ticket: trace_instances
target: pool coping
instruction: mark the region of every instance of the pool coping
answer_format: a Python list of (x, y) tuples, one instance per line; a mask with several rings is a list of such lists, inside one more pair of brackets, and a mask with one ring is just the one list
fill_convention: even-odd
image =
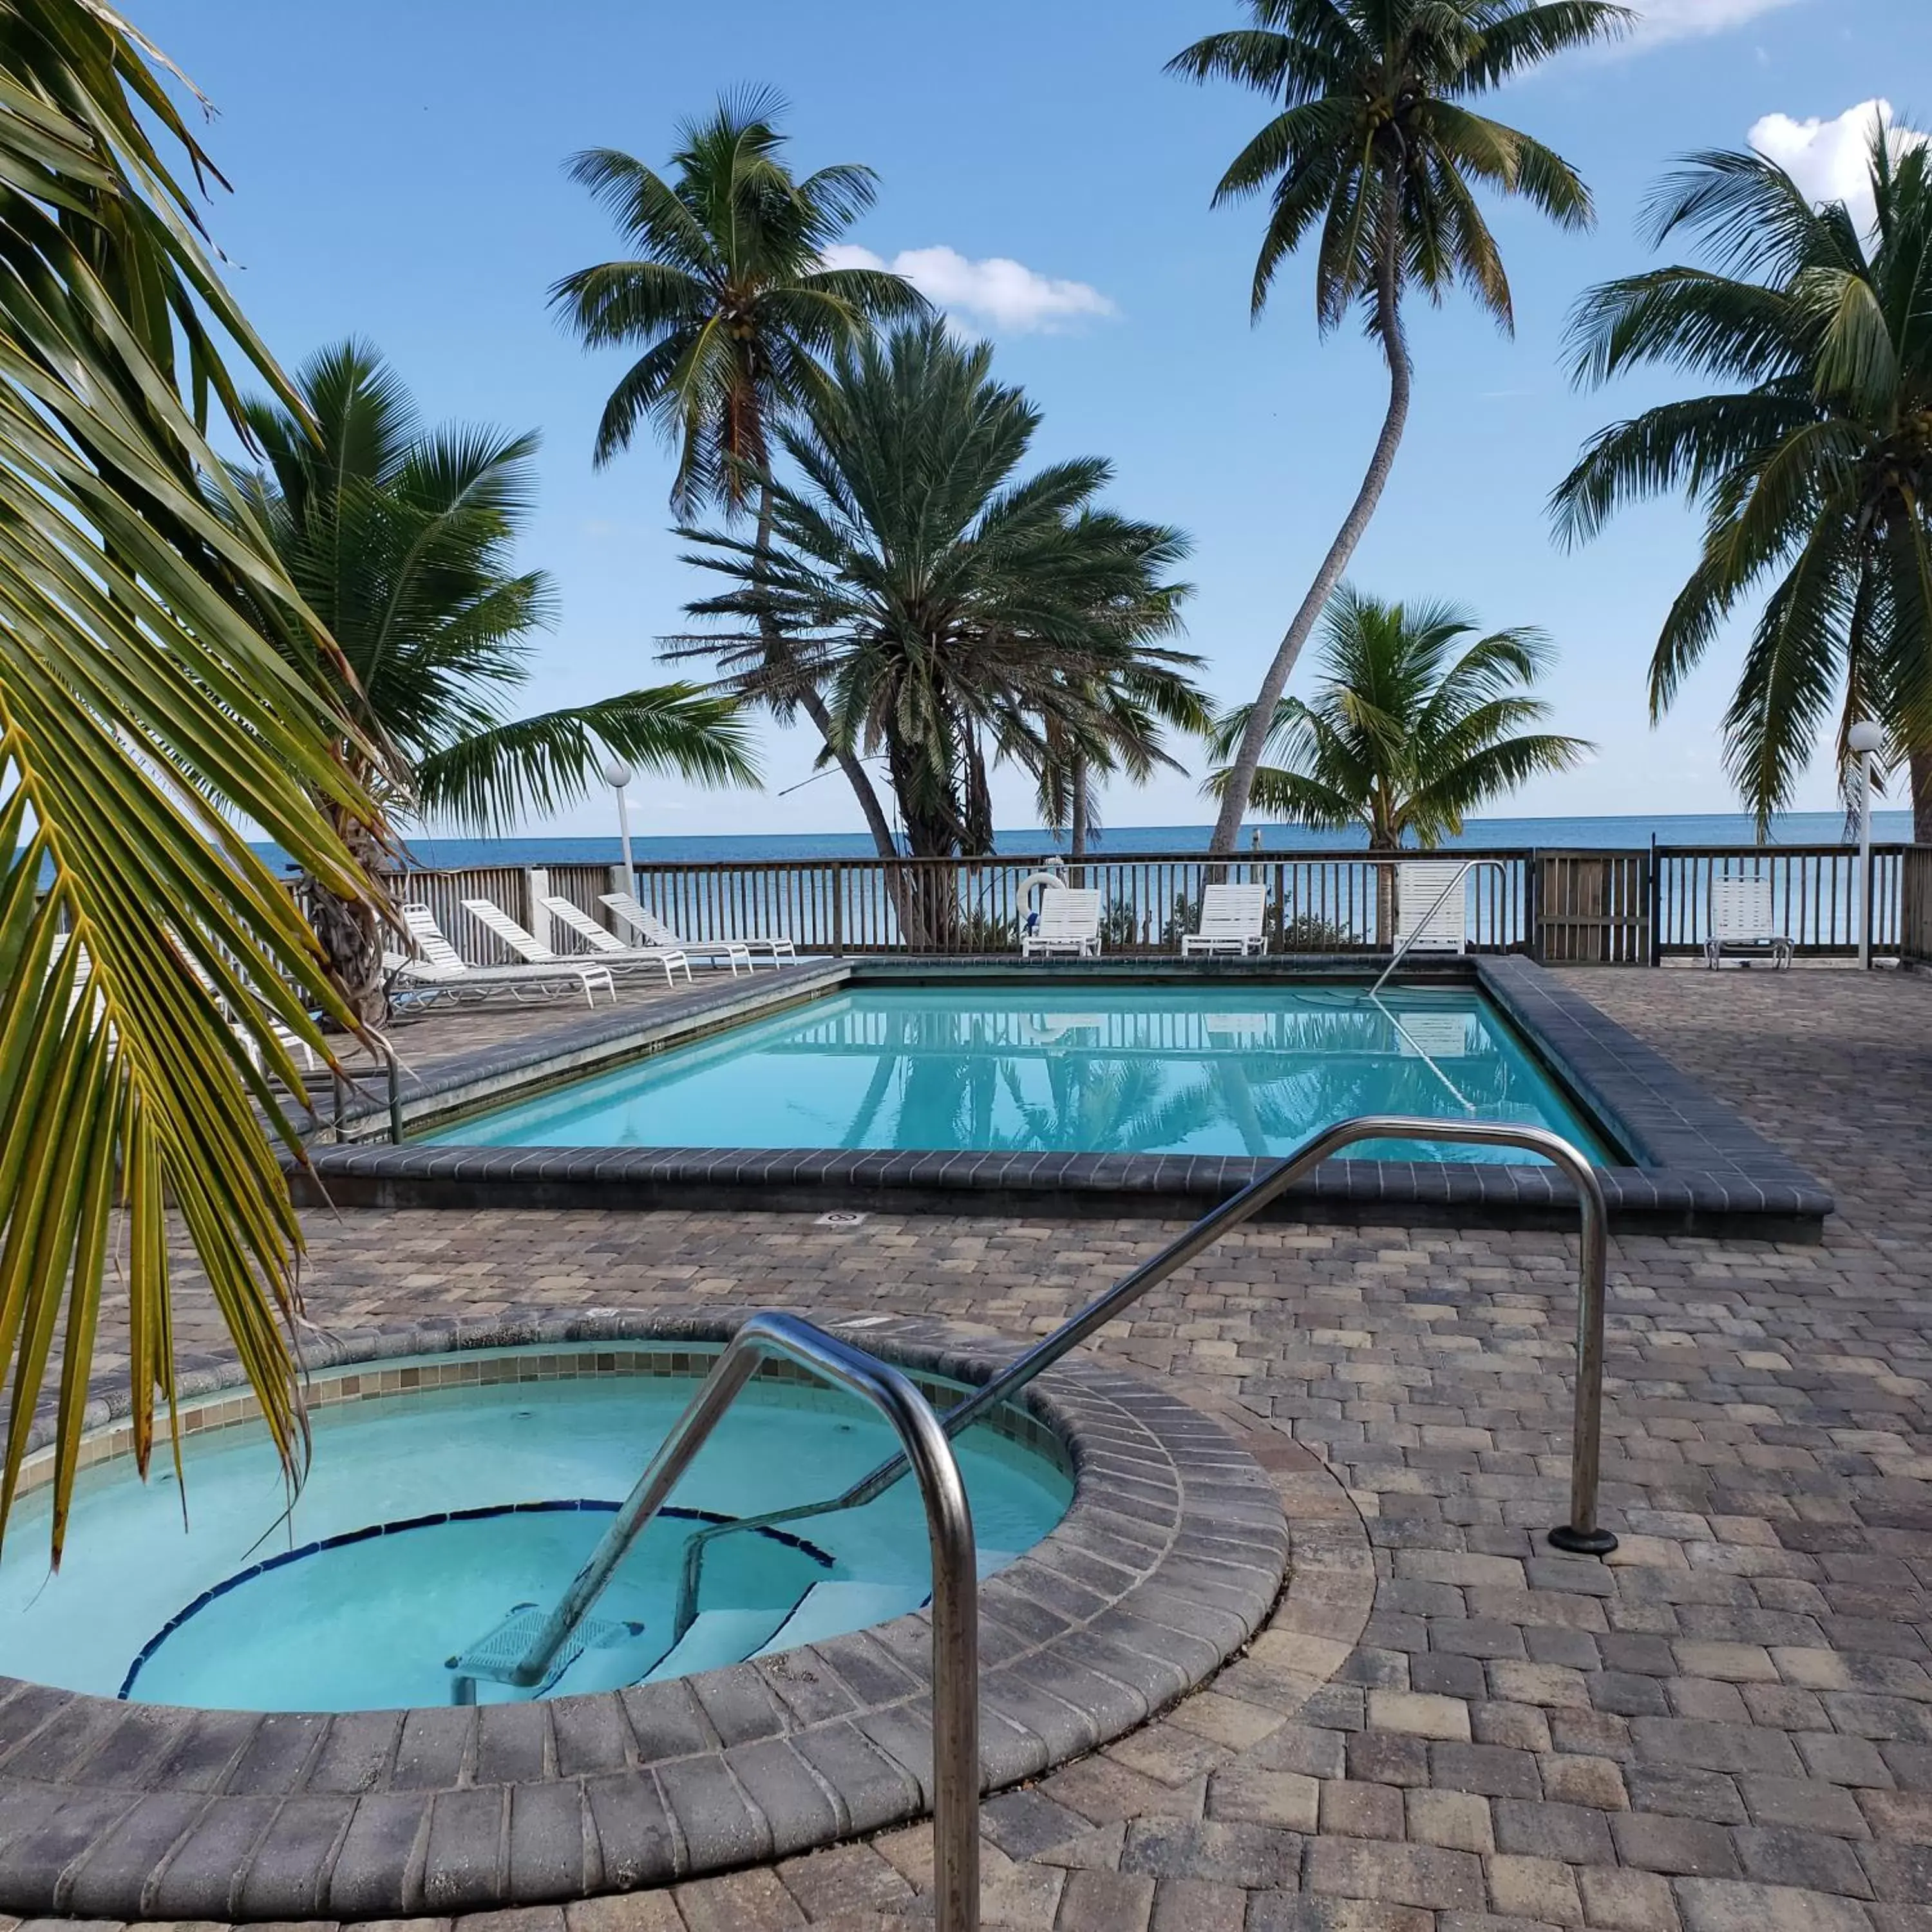
[[(904, 1210), (1192, 1219), (1272, 1164), (1256, 1156), (777, 1149), (494, 1148), (350, 1140), (312, 1145), (308, 1169), (290, 1168), (304, 1202), (353, 1206)], [(1834, 1203), (1820, 1182), (1659, 1054), (1526, 956), (1472, 955), (1417, 964), (1413, 980), (1480, 987), (1502, 1009), (1550, 1072), (1635, 1159), (1598, 1170), (1614, 1226), (1627, 1231), (1817, 1241)], [(1364, 976), (1360, 958), (1187, 962), (1134, 958), (1022, 967), (1010, 959), (864, 959), (819, 961), (712, 986), (554, 1030), (538, 1043), (466, 1054), (401, 1084), (406, 1121), (472, 1108), (561, 1074), (588, 1072), (854, 985), (1107, 980), (1226, 984)], [(1569, 1181), (1547, 1166), (1348, 1160), (1331, 1162), (1288, 1190), (1270, 1212), (1279, 1219), (1426, 1224), (1574, 1226), (1576, 1197)], [(387, 1130), (386, 1100), (345, 1109), (344, 1126), (352, 1135)]]
[[(671, 1682), (534, 1702), (326, 1714), (172, 1709), (0, 1678), (0, 1911), (122, 1919), (356, 1919), (542, 1904), (662, 1883), (776, 1858), (903, 1822), (930, 1809), (930, 1612), (923, 1610), (850, 1635)], [(1218, 1421), (1147, 1383), (1088, 1362), (1048, 1371), (1022, 1400), (1066, 1443), (1076, 1470), (1073, 1503), (1043, 1541), (980, 1586), (982, 1768), (988, 1792), (1018, 1783), (1138, 1727), (1218, 1672), (1269, 1617), (1288, 1568), (1290, 1529), (1275, 1483)], [(310, 1338), (316, 1370), (464, 1348), (724, 1340), (747, 1311), (699, 1309), (639, 1316), (613, 1311), (534, 1313), (506, 1322), (452, 1321)], [(865, 1329), (865, 1345), (911, 1369), (971, 1383), (1000, 1366), (1003, 1352), (932, 1319), (897, 1316)], [(239, 1367), (226, 1362), (184, 1376), (184, 1396), (236, 1387)]]

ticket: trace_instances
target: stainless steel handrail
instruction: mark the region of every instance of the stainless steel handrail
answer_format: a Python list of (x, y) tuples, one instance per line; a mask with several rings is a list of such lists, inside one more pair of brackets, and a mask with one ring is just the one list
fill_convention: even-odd
[[(1494, 868), (1508, 876), (1508, 867), (1503, 861), (1487, 858), (1474, 858), (1463, 862), (1449, 884), (1432, 903), (1428, 910), (1405, 940), (1398, 944), (1389, 962), (1370, 990), (1371, 998), (1376, 995), (1421, 936), (1431, 919), (1461, 886), (1470, 871), (1485, 867)], [(1389, 862), (1399, 866), (1402, 861), (1397, 858)]]
[[(1547, 1532), (1552, 1546), (1575, 1553), (1605, 1555), (1616, 1548), (1616, 1538), (1598, 1526), (1596, 1512), (1600, 1455), (1607, 1222), (1601, 1186), (1588, 1159), (1570, 1143), (1546, 1130), (1503, 1123), (1445, 1120), (1407, 1116), (1363, 1116), (1343, 1121), (1320, 1132), (1194, 1224), (1180, 1236), (951, 1409), (940, 1420), (945, 1434), (953, 1438), (1227, 1233), (1268, 1206), (1298, 1179), (1345, 1147), (1370, 1139), (1411, 1139), (1516, 1148), (1540, 1154), (1563, 1169), (1577, 1189), (1580, 1210), (1580, 1286), (1569, 1520)], [(680, 1636), (694, 1618), (705, 1550), (719, 1535), (776, 1526), (868, 1503), (892, 1486), (904, 1472), (904, 1459), (895, 1455), (838, 1497), (701, 1528), (687, 1540), (674, 1630)]]
[[(670, 1431), (596, 1548), (542, 1624), (519, 1665), (497, 1680), (530, 1688), (543, 1682), (556, 1657), (764, 1358), (782, 1357), (808, 1367), (872, 1404), (892, 1427), (903, 1444), (894, 1464), (914, 1469), (926, 1504), (932, 1570), (933, 1780), (936, 1914), (938, 1932), (974, 1932), (978, 1924), (980, 1786), (976, 1553), (969, 1504), (948, 1436), (933, 1408), (902, 1372), (796, 1317), (770, 1310), (751, 1316), (724, 1348), (708, 1378)], [(454, 1702), (474, 1702), (476, 1676), (459, 1675), (453, 1682)]]

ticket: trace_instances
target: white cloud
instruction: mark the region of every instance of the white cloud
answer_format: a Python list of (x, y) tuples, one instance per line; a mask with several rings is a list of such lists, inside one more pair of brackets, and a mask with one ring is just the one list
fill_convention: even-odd
[[(1797, 119), (1775, 112), (1752, 124), (1748, 138), (1754, 148), (1786, 170), (1814, 202), (1844, 201), (1862, 233), (1869, 233), (1875, 218), (1869, 184), (1868, 153), (1875, 121), (1891, 128), (1894, 112), (1888, 100), (1876, 98), (1860, 103), (1832, 119)], [(1894, 145), (1923, 144), (1925, 135), (1894, 133)]]
[(1640, 17), (1632, 30), (1630, 42), (1637, 46), (1651, 45), (1721, 33), (1801, 0), (1628, 0)]
[(1116, 307), (1108, 298), (1084, 283), (1043, 276), (1016, 260), (998, 256), (972, 260), (945, 245), (902, 250), (889, 260), (854, 244), (836, 244), (826, 252), (827, 266), (888, 268), (904, 277), (950, 316), (1013, 334), (1061, 330), (1084, 319), (1112, 316)]

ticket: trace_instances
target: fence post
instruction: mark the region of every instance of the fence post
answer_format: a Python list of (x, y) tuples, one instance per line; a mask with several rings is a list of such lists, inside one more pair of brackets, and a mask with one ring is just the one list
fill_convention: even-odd
[(1532, 848), (1526, 861), (1524, 908), (1526, 948), (1532, 958), (1540, 965), (1549, 964), (1541, 920), (1542, 899), (1542, 856), (1540, 848)]
[(1645, 949), (1646, 962), (1652, 969), (1660, 966), (1662, 889), (1661, 874), (1656, 834), (1652, 833), (1648, 862), (1646, 900), (1648, 911), (1647, 944)]
[(834, 860), (831, 868), (832, 930), (832, 950), (835, 956), (842, 954), (844, 948), (844, 920), (845, 884), (845, 868), (842, 862)]
[(533, 867), (524, 868), (522, 920), (526, 928), (544, 947), (550, 945), (550, 916), (542, 902), (550, 892), (548, 872), (546, 868)]
[[(627, 878), (625, 867), (620, 863), (607, 866), (605, 891), (613, 893), (634, 893), (636, 888), (634, 878)], [(622, 929), (619, 927), (617, 916), (612, 908), (602, 904), (600, 898), (600, 903), (596, 909), (606, 928), (622, 936)]]

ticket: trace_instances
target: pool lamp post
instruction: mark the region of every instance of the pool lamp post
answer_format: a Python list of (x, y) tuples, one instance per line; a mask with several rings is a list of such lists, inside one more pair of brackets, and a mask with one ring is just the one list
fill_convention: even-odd
[(615, 793), (625, 878), (623, 890), (627, 892), (635, 892), (636, 887), (626, 794), (634, 776), (632, 768), (622, 760), (614, 758), (604, 767), (603, 777)]
[(1868, 718), (1856, 721), (1847, 731), (1847, 745), (1858, 761), (1859, 878), (1863, 902), (1860, 923), (1859, 964), (1862, 969), (1870, 969), (1874, 896), (1870, 853), (1874, 759), (1885, 742), (1882, 729), (1876, 722)]

